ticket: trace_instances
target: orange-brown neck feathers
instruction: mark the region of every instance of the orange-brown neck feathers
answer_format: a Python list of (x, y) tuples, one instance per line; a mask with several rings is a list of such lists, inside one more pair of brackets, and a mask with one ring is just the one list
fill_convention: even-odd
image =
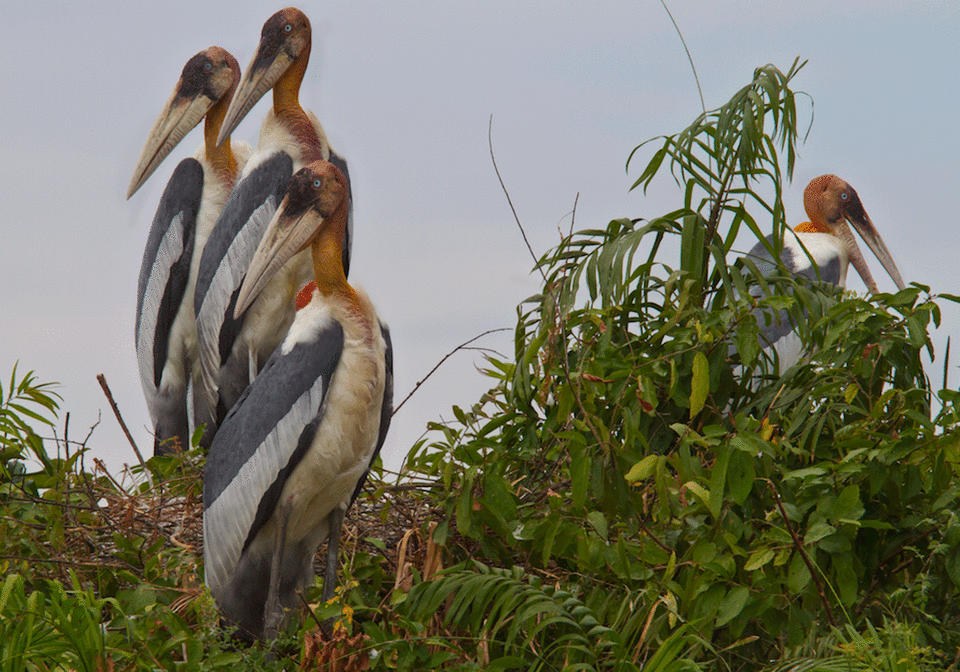
[(231, 100), (235, 85), (207, 112), (204, 128), (205, 150), (208, 159), (221, 179), (232, 189), (238, 173), (238, 164), (230, 143), (230, 139), (228, 135), (221, 145), (217, 146), (217, 138)]
[(793, 231), (797, 233), (831, 233), (831, 230), (823, 223), (803, 222), (793, 227)]
[(323, 159), (321, 152), (321, 142), (316, 130), (305, 111), (299, 103), (299, 92), (309, 58), (310, 46), (308, 37), (307, 45), (296, 59), (278, 80), (273, 88), (273, 98), (275, 114), (297, 139), (303, 153), (302, 160), (307, 163)]

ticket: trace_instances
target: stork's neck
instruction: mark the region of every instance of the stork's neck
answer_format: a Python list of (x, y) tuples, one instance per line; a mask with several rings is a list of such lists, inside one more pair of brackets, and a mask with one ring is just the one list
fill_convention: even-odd
[(321, 229), (311, 246), (316, 284), (321, 294), (328, 298), (333, 295), (342, 300), (353, 309), (359, 310), (359, 297), (347, 280), (343, 266), (343, 243), (346, 231), (348, 206), (345, 200), (329, 218), (327, 223)]
[(291, 133), (297, 140), (302, 152), (302, 160), (304, 164), (323, 159), (320, 138), (309, 117), (299, 103), (299, 90), (304, 78), (309, 57), (310, 47), (309, 42), (300, 54), (280, 77), (273, 87), (273, 108), (278, 119)]
[(825, 223), (816, 220), (809, 222), (804, 222), (792, 228), (795, 233), (832, 233), (831, 229)]
[(238, 171), (238, 163), (232, 150), (229, 135), (221, 145), (217, 146), (217, 138), (228, 108), (233, 92), (232, 88), (207, 111), (204, 128), (205, 150), (206, 155), (220, 179), (232, 190)]

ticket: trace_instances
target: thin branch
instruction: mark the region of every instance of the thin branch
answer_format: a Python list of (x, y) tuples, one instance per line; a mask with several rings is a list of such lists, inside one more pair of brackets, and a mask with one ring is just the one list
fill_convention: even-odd
[(319, 620), (315, 613), (313, 609), (307, 601), (300, 590), (298, 590), (295, 592), (320, 630), (322, 632), (326, 635), (328, 635), (325, 628), (323, 623)]
[(505, 195), (510, 208), (530, 254), (533, 259), (535, 266), (542, 276), (545, 284), (548, 281), (543, 270), (539, 265), (539, 260), (534, 252), (525, 232), (504, 182), (497, 166), (492, 143), (492, 120), (493, 116), (491, 113), (488, 129), (488, 142), (491, 158), (498, 180)]
[(406, 402), (419, 388), (444, 362), (461, 349), (467, 349), (466, 347), (475, 341), (489, 334), (504, 331), (509, 331), (509, 328), (499, 328), (486, 331), (474, 337), (455, 348), (442, 358), (427, 374), (424, 378), (417, 382), (413, 389), (393, 410), (392, 415), (395, 415)]
[(803, 544), (791, 525), (774, 484), (771, 481), (767, 480), (788, 532), (793, 540), (794, 546), (799, 552), (809, 571), (813, 580), (816, 584), (821, 600), (824, 606), (831, 626), (835, 626), (835, 622), (831, 607), (824, 591), (823, 585), (820, 579), (818, 570), (814, 565), (803, 547)]

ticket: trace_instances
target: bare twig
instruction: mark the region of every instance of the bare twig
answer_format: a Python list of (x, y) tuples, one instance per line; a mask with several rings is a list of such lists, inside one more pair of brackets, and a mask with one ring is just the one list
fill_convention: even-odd
[(449, 358), (454, 354), (480, 338), (489, 334), (509, 330), (508, 328), (498, 328), (486, 331), (474, 337), (455, 348), (442, 358), (427, 374), (424, 378), (417, 382), (413, 389), (392, 411), (394, 416), (406, 402), (433, 373)]
[(533, 260), (536, 267), (546, 283), (547, 279), (543, 269), (539, 267), (538, 259), (528, 239), (524, 229), (520, 221), (514, 205), (497, 166), (492, 144), (492, 120), (493, 116), (491, 113), (488, 129), (488, 142), (492, 163), (499, 182), (508, 202), (509, 206), (522, 235), (524, 241)]
[(98, 374), (97, 379), (125, 435), (133, 449), (152, 489), (153, 485), (149, 470), (147, 469), (142, 455), (124, 421), (103, 374)]

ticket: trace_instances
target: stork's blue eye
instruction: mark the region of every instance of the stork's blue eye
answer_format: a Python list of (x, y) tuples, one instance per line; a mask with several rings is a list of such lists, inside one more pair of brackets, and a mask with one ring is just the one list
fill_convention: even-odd
[(206, 71), (211, 71), (212, 69), (212, 63), (208, 62), (207, 61), (204, 65), (205, 72)]
[(847, 201), (849, 198), (849, 197), (848, 193), (844, 192), (841, 193), (841, 198), (843, 201)]
[(290, 32), (292, 29), (292, 25), (290, 24), (285, 24), (284, 28), (282, 29), (286, 32)]
[(316, 188), (320, 188), (322, 184), (322, 180), (320, 179), (315, 179), (313, 182), (313, 186)]

